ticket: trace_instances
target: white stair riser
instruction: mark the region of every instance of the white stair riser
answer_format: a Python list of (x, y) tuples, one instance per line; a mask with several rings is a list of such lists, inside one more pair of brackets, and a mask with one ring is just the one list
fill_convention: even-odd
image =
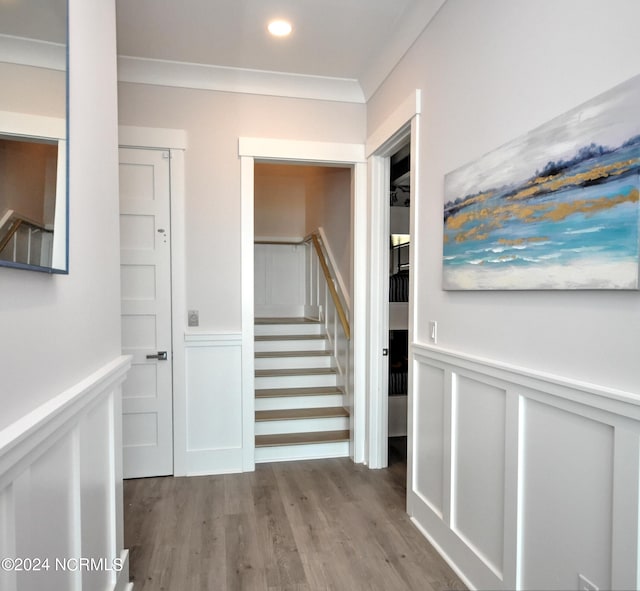
[(256, 447), (255, 452), (255, 462), (260, 463), (278, 461), (284, 461), (341, 457), (349, 457), (349, 441), (340, 442), (311, 444), (264, 447)]
[(325, 368), (332, 367), (333, 359), (332, 355), (320, 355), (318, 356), (290, 357), (275, 357), (263, 358), (257, 357), (255, 360), (255, 369), (277, 369), (310, 368)]
[(343, 406), (344, 402), (344, 394), (329, 394), (327, 395), (305, 396), (294, 396), (263, 398), (255, 398), (255, 410), (270, 410), (291, 409), (314, 408), (337, 407)]
[(337, 386), (336, 374), (321, 375), (305, 375), (283, 376), (264, 376), (255, 378), (255, 389), (281, 389), (311, 387), (318, 387)]
[(320, 334), (323, 328), (321, 324), (256, 324), (254, 327), (254, 335), (304, 335), (311, 334), (315, 335)]
[(303, 339), (301, 340), (287, 340), (265, 341), (255, 340), (254, 347), (255, 352), (289, 351), (310, 351), (327, 350), (327, 339)]
[(330, 417), (328, 418), (318, 418), (287, 420), (256, 421), (255, 426), (255, 435), (294, 433), (347, 430), (349, 429), (349, 417)]

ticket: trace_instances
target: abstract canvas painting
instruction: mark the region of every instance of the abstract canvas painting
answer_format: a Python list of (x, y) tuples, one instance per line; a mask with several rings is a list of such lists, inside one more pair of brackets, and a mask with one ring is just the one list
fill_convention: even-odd
[(637, 76), (573, 110), (469, 164), (445, 175), (443, 270), (443, 288), (449, 290), (532, 289), (639, 289), (640, 80)]

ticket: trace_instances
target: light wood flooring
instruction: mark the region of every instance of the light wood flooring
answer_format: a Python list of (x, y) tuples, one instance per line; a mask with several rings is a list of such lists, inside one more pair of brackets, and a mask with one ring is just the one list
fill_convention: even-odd
[(390, 469), (374, 471), (343, 458), (337, 459), (258, 464), (254, 473), (190, 478), (153, 478), (125, 481), (125, 547), (130, 549), (130, 572), (135, 591), (227, 591), (278, 590), (395, 591), (405, 590), (428, 591), (462, 590), (466, 588), (412, 524), (405, 512), (405, 469), (402, 445), (396, 442), (390, 449)]

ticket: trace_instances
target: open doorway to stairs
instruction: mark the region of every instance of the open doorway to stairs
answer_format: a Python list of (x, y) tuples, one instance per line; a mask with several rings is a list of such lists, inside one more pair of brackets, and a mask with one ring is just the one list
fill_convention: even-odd
[(255, 161), (254, 166), (254, 300), (255, 328), (255, 462), (262, 462), (349, 456), (351, 403), (349, 397), (353, 381), (350, 359), (349, 324), (353, 282), (352, 213), (352, 166), (301, 162), (275, 163)]
[[(252, 471), (255, 467), (255, 341), (254, 270), (255, 248), (254, 213), (255, 163), (302, 163), (349, 167), (351, 171), (351, 211), (360, 212), (367, 208), (366, 173), (367, 169), (364, 144), (357, 144), (241, 137), (238, 144), (241, 174), (241, 271), (242, 293), (242, 383), (243, 433), (243, 471)], [(363, 462), (365, 457), (366, 415), (365, 385), (366, 381), (366, 306), (354, 305), (351, 315), (349, 349), (353, 380), (348, 396), (349, 418), (349, 455), (355, 462)], [(352, 215), (353, 273), (353, 302), (366, 302), (366, 280), (367, 222), (362, 215)]]

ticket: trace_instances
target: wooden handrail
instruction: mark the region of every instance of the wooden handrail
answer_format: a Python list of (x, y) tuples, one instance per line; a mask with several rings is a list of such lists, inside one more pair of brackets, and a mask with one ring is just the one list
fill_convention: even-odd
[(339, 297), (333, 280), (323, 251), (320, 242), (317, 232), (313, 232), (305, 237), (302, 241), (255, 240), (254, 244), (275, 245), (300, 245), (312, 242), (322, 268), (324, 276), (341, 323), (347, 340), (350, 340), (350, 327), (346, 313)]
[(17, 214), (11, 210), (7, 211), (11, 211), (11, 215), (7, 217), (6, 214), (3, 219), (6, 225), (6, 222), (11, 220), (11, 224), (7, 233), (0, 241), (0, 253), (6, 247), (22, 225), (24, 224), (43, 232), (51, 232), (41, 224), (32, 220), (27, 217), (20, 214)]
[(11, 240), (18, 230), (22, 224), (23, 220), (19, 218), (15, 218), (13, 222), (4, 238), (0, 242), (0, 251), (1, 253)]
[(327, 284), (347, 340), (350, 340), (350, 326), (346, 314), (339, 297), (325, 257), (317, 233), (313, 233), (305, 238), (305, 242), (311, 240), (318, 257)]

